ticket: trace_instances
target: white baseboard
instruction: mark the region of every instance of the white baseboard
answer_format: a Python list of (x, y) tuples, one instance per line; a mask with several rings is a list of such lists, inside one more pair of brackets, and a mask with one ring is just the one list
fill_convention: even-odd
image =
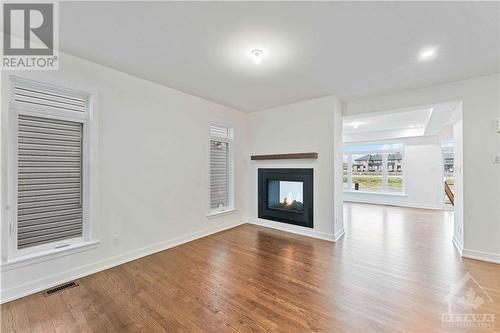
[(70, 270), (23, 284), (12, 288), (1, 291), (0, 298), (0, 304), (4, 303), (35, 293), (64, 283), (73, 280), (108, 269), (121, 264), (171, 248), (196, 239), (200, 238), (228, 229), (238, 226), (245, 223), (245, 219), (240, 219), (179, 237), (135, 250), (116, 256)]
[(455, 247), (457, 249), (461, 256), (462, 256), (463, 252), (463, 247), (461, 243), (462, 242), (459, 242), (454, 236), (452, 240)]
[(334, 242), (335, 238), (333, 234), (326, 233), (317, 231), (313, 229), (304, 227), (296, 226), (288, 224), (257, 218), (251, 218), (246, 218), (246, 223), (258, 225), (275, 229), (287, 232), (289, 232), (301, 235), (320, 239)]
[(398, 207), (413, 208), (422, 209), (437, 210), (441, 210), (444, 208), (440, 207), (437, 207), (424, 205), (414, 204), (403, 203), (387, 202), (373, 200), (357, 199), (345, 199), (344, 202), (361, 203), (379, 205), (394, 206)]
[(334, 237), (334, 241), (336, 242), (342, 238), (345, 234), (345, 230), (342, 226), (342, 229), (340, 230), (336, 233), (335, 233)]
[(500, 264), (500, 254), (498, 254), (487, 252), (472, 250), (466, 249), (464, 248), (462, 252), (462, 257), (467, 258), (484, 261), (493, 263)]

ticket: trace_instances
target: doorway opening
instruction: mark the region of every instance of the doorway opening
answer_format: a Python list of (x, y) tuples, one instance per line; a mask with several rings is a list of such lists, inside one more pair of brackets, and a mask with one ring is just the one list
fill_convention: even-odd
[(343, 194), (344, 202), (396, 206), (410, 208), (440, 210), (448, 217), (450, 234), (458, 248), (462, 248), (463, 240), (463, 183), (462, 176), (463, 172), (462, 105), (460, 101), (426, 105), (343, 117)]

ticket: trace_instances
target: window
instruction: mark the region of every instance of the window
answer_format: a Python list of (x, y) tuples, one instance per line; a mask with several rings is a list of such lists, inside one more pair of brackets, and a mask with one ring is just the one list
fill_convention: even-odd
[(210, 126), (210, 209), (211, 213), (225, 211), (233, 208), (232, 187), (232, 130), (229, 128), (218, 126)]
[(344, 167), (343, 184), (344, 190), (351, 191), (404, 193), (403, 162), (403, 144), (393, 144), (391, 145), (345, 145), (344, 150), (343, 163)]
[(352, 171), (351, 186), (351, 190), (372, 191), (376, 191), (378, 192), (383, 191), (382, 160), (382, 155), (376, 153), (368, 154), (351, 154)]
[(349, 189), (349, 181), (348, 181), (350, 177), (349, 172), (349, 164), (348, 162), (349, 154), (343, 154), (343, 190), (345, 191)]
[(12, 82), (12, 91), (9, 117), (12, 119), (11, 154), (12, 167), (9, 173), (10, 189), (10, 200), (14, 209), (13, 219), (9, 229), (10, 239), (10, 255), (15, 256), (31, 253), (53, 248), (62, 248), (88, 239), (88, 167), (89, 97), (89, 95), (13, 77)]
[[(453, 140), (447, 139), (442, 140), (443, 167), (444, 180), (452, 192), (454, 188), (454, 144)], [(447, 205), (452, 205), (452, 204), (449, 198), (445, 192), (444, 197), (444, 203)]]
[(402, 163), (403, 159), (401, 152), (395, 152), (393, 153), (389, 153), (385, 156), (387, 156), (387, 189), (388, 192), (399, 193), (403, 192), (403, 167)]

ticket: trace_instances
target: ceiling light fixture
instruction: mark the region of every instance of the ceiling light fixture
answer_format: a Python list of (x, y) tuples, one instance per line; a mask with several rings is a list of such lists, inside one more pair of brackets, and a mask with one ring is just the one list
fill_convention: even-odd
[(251, 52), (251, 54), (253, 61), (255, 64), (259, 64), (261, 62), (262, 58), (263, 51), (260, 49), (253, 49)]
[(435, 58), (435, 57), (437, 53), (437, 48), (435, 47), (428, 47), (424, 49), (419, 53), (419, 58), (418, 56), (419, 61), (427, 61), (432, 59)]

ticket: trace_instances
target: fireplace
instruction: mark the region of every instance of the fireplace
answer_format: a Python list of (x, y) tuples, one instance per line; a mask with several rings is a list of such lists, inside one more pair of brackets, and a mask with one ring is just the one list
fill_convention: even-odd
[(258, 217), (262, 218), (296, 225), (313, 228), (313, 169), (293, 169), (258, 169)]

